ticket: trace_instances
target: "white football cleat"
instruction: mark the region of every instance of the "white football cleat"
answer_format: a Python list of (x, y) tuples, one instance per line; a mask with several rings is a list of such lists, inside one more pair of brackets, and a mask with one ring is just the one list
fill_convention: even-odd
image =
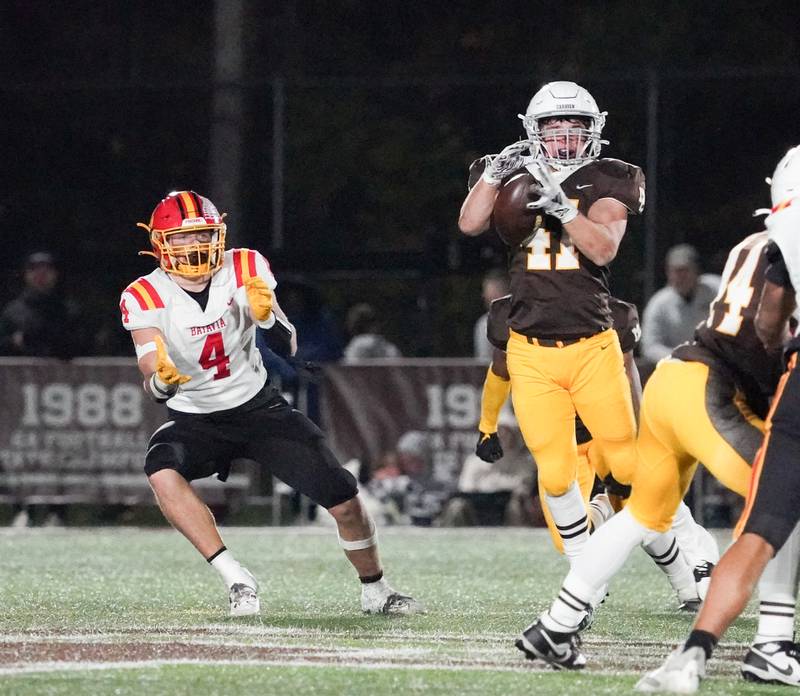
[(697, 692), (701, 680), (705, 675), (705, 653), (703, 649), (695, 646), (685, 650), (681, 646), (672, 652), (662, 666), (644, 676), (635, 686), (636, 691), (647, 693), (668, 693), (691, 694)]
[(259, 613), (260, 609), (260, 601), (256, 589), (242, 583), (234, 583), (231, 587), (229, 592), (230, 616), (235, 617), (242, 617), (255, 615)]
[(361, 603), (362, 611), (367, 614), (402, 615), (425, 614), (426, 610), (422, 604), (412, 597), (397, 592), (384, 582), (377, 582), (362, 585)]
[(239, 566), (243, 574), (239, 581), (232, 584), (229, 589), (230, 616), (235, 617), (242, 617), (255, 615), (259, 613), (260, 609), (260, 601), (258, 595), (258, 584), (254, 576), (245, 567)]
[(800, 662), (797, 647), (793, 642), (785, 640), (754, 644), (750, 648), (741, 665), (741, 673), (744, 679), (749, 681), (792, 685), (800, 687)]

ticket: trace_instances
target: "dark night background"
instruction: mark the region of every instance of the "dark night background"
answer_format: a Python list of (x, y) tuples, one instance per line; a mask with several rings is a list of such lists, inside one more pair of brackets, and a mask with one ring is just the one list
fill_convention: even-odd
[[(131, 353), (128, 341), (117, 320), (118, 293), (127, 283), (152, 269), (151, 259), (137, 257), (146, 235), (135, 227), (169, 189), (192, 188), (212, 198), (227, 215), (233, 245), (256, 247), (269, 257), (279, 280), (299, 275), (315, 282), (340, 321), (351, 304), (368, 298), (384, 316), (387, 332), (408, 355), (469, 355), (472, 323), (481, 312), (479, 289), (481, 273), (504, 260), (502, 244), (488, 236), (464, 239), (455, 227), (469, 163), (478, 155), (498, 150), (523, 134), (518, 117), (542, 82), (572, 78), (589, 89), (608, 116), (604, 154), (642, 165), (648, 177), (648, 198), (654, 205), (655, 255), (646, 265), (643, 219), (634, 218), (612, 271), (614, 292), (641, 305), (648, 287), (646, 268), (656, 268), (650, 286), (663, 283), (663, 251), (672, 244), (688, 240), (701, 250), (707, 270), (715, 270), (730, 246), (759, 225), (751, 211), (769, 203), (765, 178), (788, 147), (800, 142), (800, 4), (793, 2), (508, 2), (450, 3), (243, 1), (243, 73), (231, 86), (242, 98), (242, 155), (239, 200), (226, 200), (212, 185), (212, 135), (215, 47), (215, 3), (210, 0), (159, 2), (56, 2), (7, 0), (0, 4), (0, 121), (5, 174), (0, 193), (6, 273), (0, 283), (0, 305), (20, 290), (19, 266), (30, 251), (52, 249), (62, 262), (65, 289), (84, 304), (87, 330), (98, 334), (97, 351)], [(278, 80), (285, 97), (282, 240), (277, 245), (273, 232), (273, 109)], [(648, 170), (648, 124), (651, 145), (656, 144), (655, 172)]]

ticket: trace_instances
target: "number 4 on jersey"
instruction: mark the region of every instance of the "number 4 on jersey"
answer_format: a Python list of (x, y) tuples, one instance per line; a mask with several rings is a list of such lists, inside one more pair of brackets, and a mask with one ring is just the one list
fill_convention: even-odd
[(222, 334), (220, 331), (207, 335), (199, 360), (200, 365), (204, 369), (209, 369), (216, 368), (216, 372), (213, 377), (214, 380), (226, 378), (231, 374), (229, 368), (230, 358), (225, 353)]

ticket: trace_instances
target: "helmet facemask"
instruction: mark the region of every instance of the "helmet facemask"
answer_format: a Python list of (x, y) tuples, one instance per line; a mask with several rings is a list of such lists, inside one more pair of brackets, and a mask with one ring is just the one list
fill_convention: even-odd
[[(221, 224), (210, 226), (203, 226), (187, 228), (183, 227), (164, 231), (151, 230), (151, 241), (154, 247), (158, 245), (161, 268), (166, 271), (188, 277), (194, 277), (212, 274), (221, 267), (224, 260), (226, 226)], [(192, 232), (209, 232), (210, 238), (209, 242), (195, 241), (189, 243), (173, 241), (174, 237)]]
[[(531, 115), (521, 116), (525, 128), (531, 143), (531, 151), (535, 156), (540, 156), (552, 167), (556, 169), (580, 166), (599, 157), (601, 146), (608, 141), (601, 140), (600, 136), (606, 115), (601, 113), (599, 118), (586, 114), (560, 114), (535, 117)], [(564, 120), (580, 120), (586, 125), (552, 128), (547, 128), (546, 122), (555, 118), (560, 118)], [(552, 155), (545, 142), (553, 139), (563, 139), (567, 147)]]

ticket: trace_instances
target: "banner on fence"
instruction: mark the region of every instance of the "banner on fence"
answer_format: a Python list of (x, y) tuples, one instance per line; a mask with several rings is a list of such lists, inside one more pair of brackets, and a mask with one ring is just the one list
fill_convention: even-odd
[(438, 359), (395, 362), (376, 361), (368, 364), (327, 366), (325, 370), (325, 384), (322, 393), (322, 411), (324, 423), (334, 450), (344, 459), (357, 458), (375, 468), (381, 464), (381, 460), (399, 448), (414, 447), (424, 451), (434, 480), (455, 482), (466, 456), (474, 451), (477, 438), (481, 393), (487, 366), (474, 360)]
[(0, 387), (4, 396), (0, 408), (0, 492), (23, 498), (39, 496), (102, 502), (123, 502), (137, 496), (150, 496), (143, 473), (143, 458), (150, 435), (167, 417), (164, 408), (147, 399), (141, 387), (141, 379), (134, 361), (109, 359), (67, 361), (10, 359), (0, 361)]

